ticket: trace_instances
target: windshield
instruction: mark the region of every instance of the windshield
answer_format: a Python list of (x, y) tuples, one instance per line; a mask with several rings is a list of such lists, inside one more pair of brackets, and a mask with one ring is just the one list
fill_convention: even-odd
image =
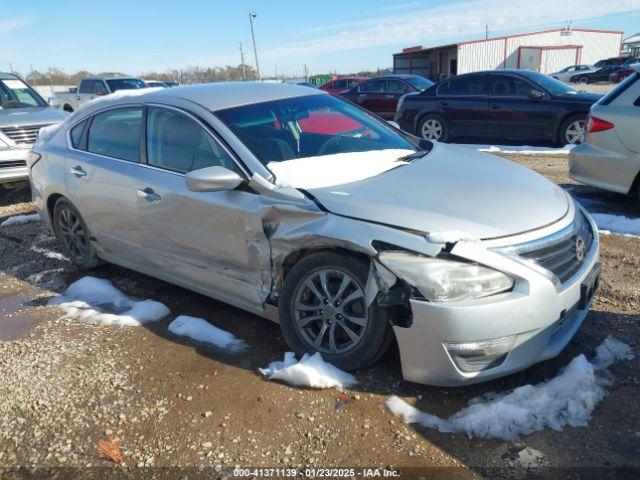
[(555, 96), (559, 96), (578, 93), (576, 90), (567, 84), (546, 75), (535, 72), (527, 72), (525, 77), (531, 80)]
[(44, 107), (47, 106), (46, 102), (30, 87), (19, 79), (5, 79), (0, 81), (0, 107), (5, 108)]
[(112, 79), (106, 80), (111, 92), (114, 92), (120, 90), (141, 89), (146, 87), (145, 83), (141, 80), (137, 79)]
[[(377, 151), (390, 149), (416, 151), (415, 147), (388, 125), (347, 102), (330, 95), (310, 95), (230, 108), (215, 113), (254, 154), (265, 166), (271, 162), (280, 162), (293, 159), (317, 157), (358, 152)], [(356, 157), (346, 155), (344, 161)]]
[(417, 76), (413, 77), (411, 77), (407, 78), (407, 81), (418, 90), (424, 90), (428, 88), (434, 84), (433, 82), (423, 77)]

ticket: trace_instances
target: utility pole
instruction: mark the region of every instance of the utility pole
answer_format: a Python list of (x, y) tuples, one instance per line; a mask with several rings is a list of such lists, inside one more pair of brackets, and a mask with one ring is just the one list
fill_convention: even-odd
[(485, 25), (485, 39), (488, 39), (489, 37), (489, 29), (488, 25)]
[(250, 11), (249, 16), (250, 27), (253, 45), (255, 61), (256, 65), (256, 71), (257, 79), (259, 80), (261, 79), (259, 66), (258, 59), (256, 43), (253, 23), (253, 19), (257, 16), (256, 12), (251, 12)]
[(241, 62), (242, 76), (242, 80), (245, 81), (246, 81), (246, 69), (245, 65), (243, 49), (242, 43), (241, 41), (239, 45), (240, 47)]
[(14, 70), (13, 69), (11, 61), (10, 63), (9, 61), (10, 71), (13, 75), (14, 74)]

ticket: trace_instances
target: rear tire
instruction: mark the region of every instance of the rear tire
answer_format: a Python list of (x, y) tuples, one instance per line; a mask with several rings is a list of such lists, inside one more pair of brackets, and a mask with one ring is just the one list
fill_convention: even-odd
[(445, 120), (440, 115), (430, 114), (423, 118), (420, 122), (417, 133), (419, 137), (428, 140), (433, 140), (441, 142), (447, 142), (449, 137), (448, 126)]
[(280, 324), (283, 336), (288, 346), (298, 354), (320, 352), (325, 360), (346, 371), (353, 371), (371, 365), (384, 354), (390, 343), (392, 334), (387, 311), (374, 304), (367, 306), (364, 293), (369, 273), (369, 263), (359, 257), (326, 252), (311, 255), (300, 260), (290, 271), (284, 281), (279, 302)]
[(72, 262), (82, 268), (93, 268), (103, 263), (98, 257), (95, 249), (91, 242), (91, 235), (87, 226), (76, 207), (67, 198), (61, 197), (55, 203), (52, 222), (55, 235), (61, 244), (64, 255), (68, 257)]
[(568, 144), (577, 145), (584, 142), (586, 133), (586, 114), (577, 114), (571, 116), (564, 121), (559, 129), (558, 138), (558, 145), (563, 146)]
[(73, 107), (67, 104), (65, 104), (63, 108), (64, 111), (71, 113), (74, 111)]
[(589, 78), (587, 77), (581, 77), (578, 79), (578, 83), (583, 84), (589, 84), (590, 82)]

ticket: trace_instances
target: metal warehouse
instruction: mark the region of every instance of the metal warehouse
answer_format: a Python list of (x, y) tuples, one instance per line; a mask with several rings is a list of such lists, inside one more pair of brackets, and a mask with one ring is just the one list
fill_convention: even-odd
[(427, 48), (419, 46), (404, 49), (401, 53), (394, 54), (394, 72), (401, 74), (412, 73), (435, 79), (450, 75), (467, 73), (475, 71), (508, 68), (526, 69), (538, 71), (542, 73), (551, 73), (574, 64), (593, 64), (600, 59), (619, 56), (624, 32), (618, 31), (579, 29), (569, 29), (565, 28), (483, 39)]

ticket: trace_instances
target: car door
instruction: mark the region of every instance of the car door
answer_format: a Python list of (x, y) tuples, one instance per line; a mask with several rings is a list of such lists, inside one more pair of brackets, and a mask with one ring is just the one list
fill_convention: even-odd
[(379, 115), (384, 113), (385, 109), (385, 79), (374, 79), (360, 85), (357, 90), (357, 96), (353, 99), (361, 106), (369, 111)]
[(469, 74), (448, 80), (439, 85), (436, 92), (437, 98), (437, 107), (447, 123), (450, 136), (469, 136), (478, 137), (487, 135), (488, 97), (488, 76), (484, 74)]
[(490, 86), (488, 124), (488, 129), (493, 137), (497, 139), (504, 138), (534, 139), (551, 138), (552, 132), (553, 108), (549, 95), (534, 84), (516, 75), (494, 73), (490, 75)]
[(140, 222), (136, 214), (137, 200), (137, 179), (140, 172), (140, 140), (142, 124), (143, 110), (141, 106), (129, 106), (116, 108), (101, 112), (71, 128), (71, 146), (66, 162), (67, 168), (65, 182), (70, 199), (79, 210), (97, 241), (97, 247), (107, 255), (135, 265), (141, 258), (142, 238)]
[(389, 119), (393, 119), (395, 115), (400, 97), (405, 94), (410, 92), (415, 91), (410, 85), (399, 79), (387, 79), (385, 87), (384, 110), (382, 117)]
[(211, 192), (194, 192), (187, 189), (184, 178), (188, 172), (212, 166), (221, 166), (242, 173), (229, 150), (198, 120), (185, 111), (166, 107), (148, 107), (146, 118), (145, 163), (142, 167), (143, 175), (138, 184), (138, 209), (144, 234), (144, 257), (146, 265), (165, 277), (190, 288), (236, 304), (241, 303), (252, 306), (261, 305), (270, 288), (270, 249), (259, 214), (263, 206), (261, 196), (247, 189)]

